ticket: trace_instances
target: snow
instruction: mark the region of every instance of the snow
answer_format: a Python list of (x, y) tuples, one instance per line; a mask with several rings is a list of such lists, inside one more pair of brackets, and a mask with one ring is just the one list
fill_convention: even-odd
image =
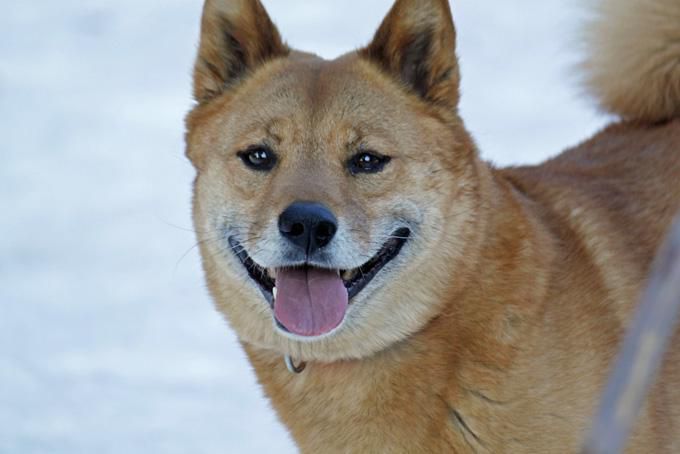
[[(0, 224), (0, 453), (212, 453), (295, 452), (295, 448), (262, 393), (234, 335), (213, 308), (204, 287), (190, 221), (190, 194), (193, 171), (183, 155), (183, 116), (190, 106), (190, 70), (196, 46), (201, 5), (199, 0), (98, 0), (30, 0), (7, 3), (0, 18), (0, 159), (0, 203), (4, 211)], [(519, 8), (516, 2), (461, 0), (454, 2), (464, 79), (462, 111), (486, 158), (502, 164), (539, 161), (587, 137), (607, 121), (579, 93), (570, 68), (578, 56), (574, 28), (579, 13), (568, 0), (525, 0)], [(332, 57), (369, 41), (391, 1), (264, 0), (291, 45)]]

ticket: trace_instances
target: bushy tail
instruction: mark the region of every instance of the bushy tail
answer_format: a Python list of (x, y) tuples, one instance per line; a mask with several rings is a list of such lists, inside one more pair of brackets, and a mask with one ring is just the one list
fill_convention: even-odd
[(680, 0), (589, 0), (595, 5), (594, 16), (584, 29), (588, 54), (584, 63), (586, 85), (589, 92), (597, 98), (602, 108), (625, 119), (656, 122), (680, 116)]

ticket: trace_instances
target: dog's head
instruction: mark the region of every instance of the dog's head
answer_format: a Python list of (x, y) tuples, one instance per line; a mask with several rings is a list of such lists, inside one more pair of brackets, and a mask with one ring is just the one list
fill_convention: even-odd
[(418, 331), (442, 310), (444, 297), (453, 293), (463, 279), (468, 249), (477, 241), (479, 225), (475, 211), (479, 196), (478, 163), (473, 145), (458, 116), (459, 73), (455, 50), (455, 32), (447, 0), (398, 0), (368, 47), (331, 61), (289, 49), (258, 0), (207, 0), (204, 10), (200, 48), (195, 70), (195, 95), (197, 105), (188, 117), (188, 155), (199, 173), (195, 182), (194, 217), (209, 286), (218, 305), (244, 342), (306, 360), (335, 361), (374, 354)]

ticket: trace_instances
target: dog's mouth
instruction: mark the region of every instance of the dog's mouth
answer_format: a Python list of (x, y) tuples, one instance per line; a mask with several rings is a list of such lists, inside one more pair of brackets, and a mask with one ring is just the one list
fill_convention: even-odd
[(397, 257), (412, 234), (408, 228), (401, 228), (394, 232), (376, 255), (363, 265), (351, 270), (335, 270), (306, 265), (286, 268), (268, 269), (257, 264), (248, 254), (244, 247), (233, 237), (229, 238), (230, 247), (246, 270), (252, 280), (256, 282), (265, 296), (272, 306), (279, 327), (290, 333), (306, 337), (315, 337), (330, 333), (343, 322), (348, 308), (354, 298), (358, 295), (370, 284), (383, 268)]

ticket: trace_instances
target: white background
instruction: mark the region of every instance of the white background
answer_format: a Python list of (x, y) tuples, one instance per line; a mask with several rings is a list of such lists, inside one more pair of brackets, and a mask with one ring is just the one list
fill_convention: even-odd
[[(183, 116), (190, 106), (190, 70), (197, 42), (200, 0), (24, 0), (4, 3), (0, 25), (0, 453), (195, 453), (296, 452), (265, 399), (231, 331), (212, 307), (204, 287), (190, 223), (190, 189), (193, 172), (183, 154)], [(572, 68), (579, 54), (575, 28), (579, 14), (570, 0), (461, 0), (454, 2), (464, 80), (462, 112), (486, 159), (502, 164), (536, 162), (584, 139), (606, 122), (580, 94)], [(331, 58), (367, 42), (391, 4), (389, 0), (264, 0), (289, 44)]]

